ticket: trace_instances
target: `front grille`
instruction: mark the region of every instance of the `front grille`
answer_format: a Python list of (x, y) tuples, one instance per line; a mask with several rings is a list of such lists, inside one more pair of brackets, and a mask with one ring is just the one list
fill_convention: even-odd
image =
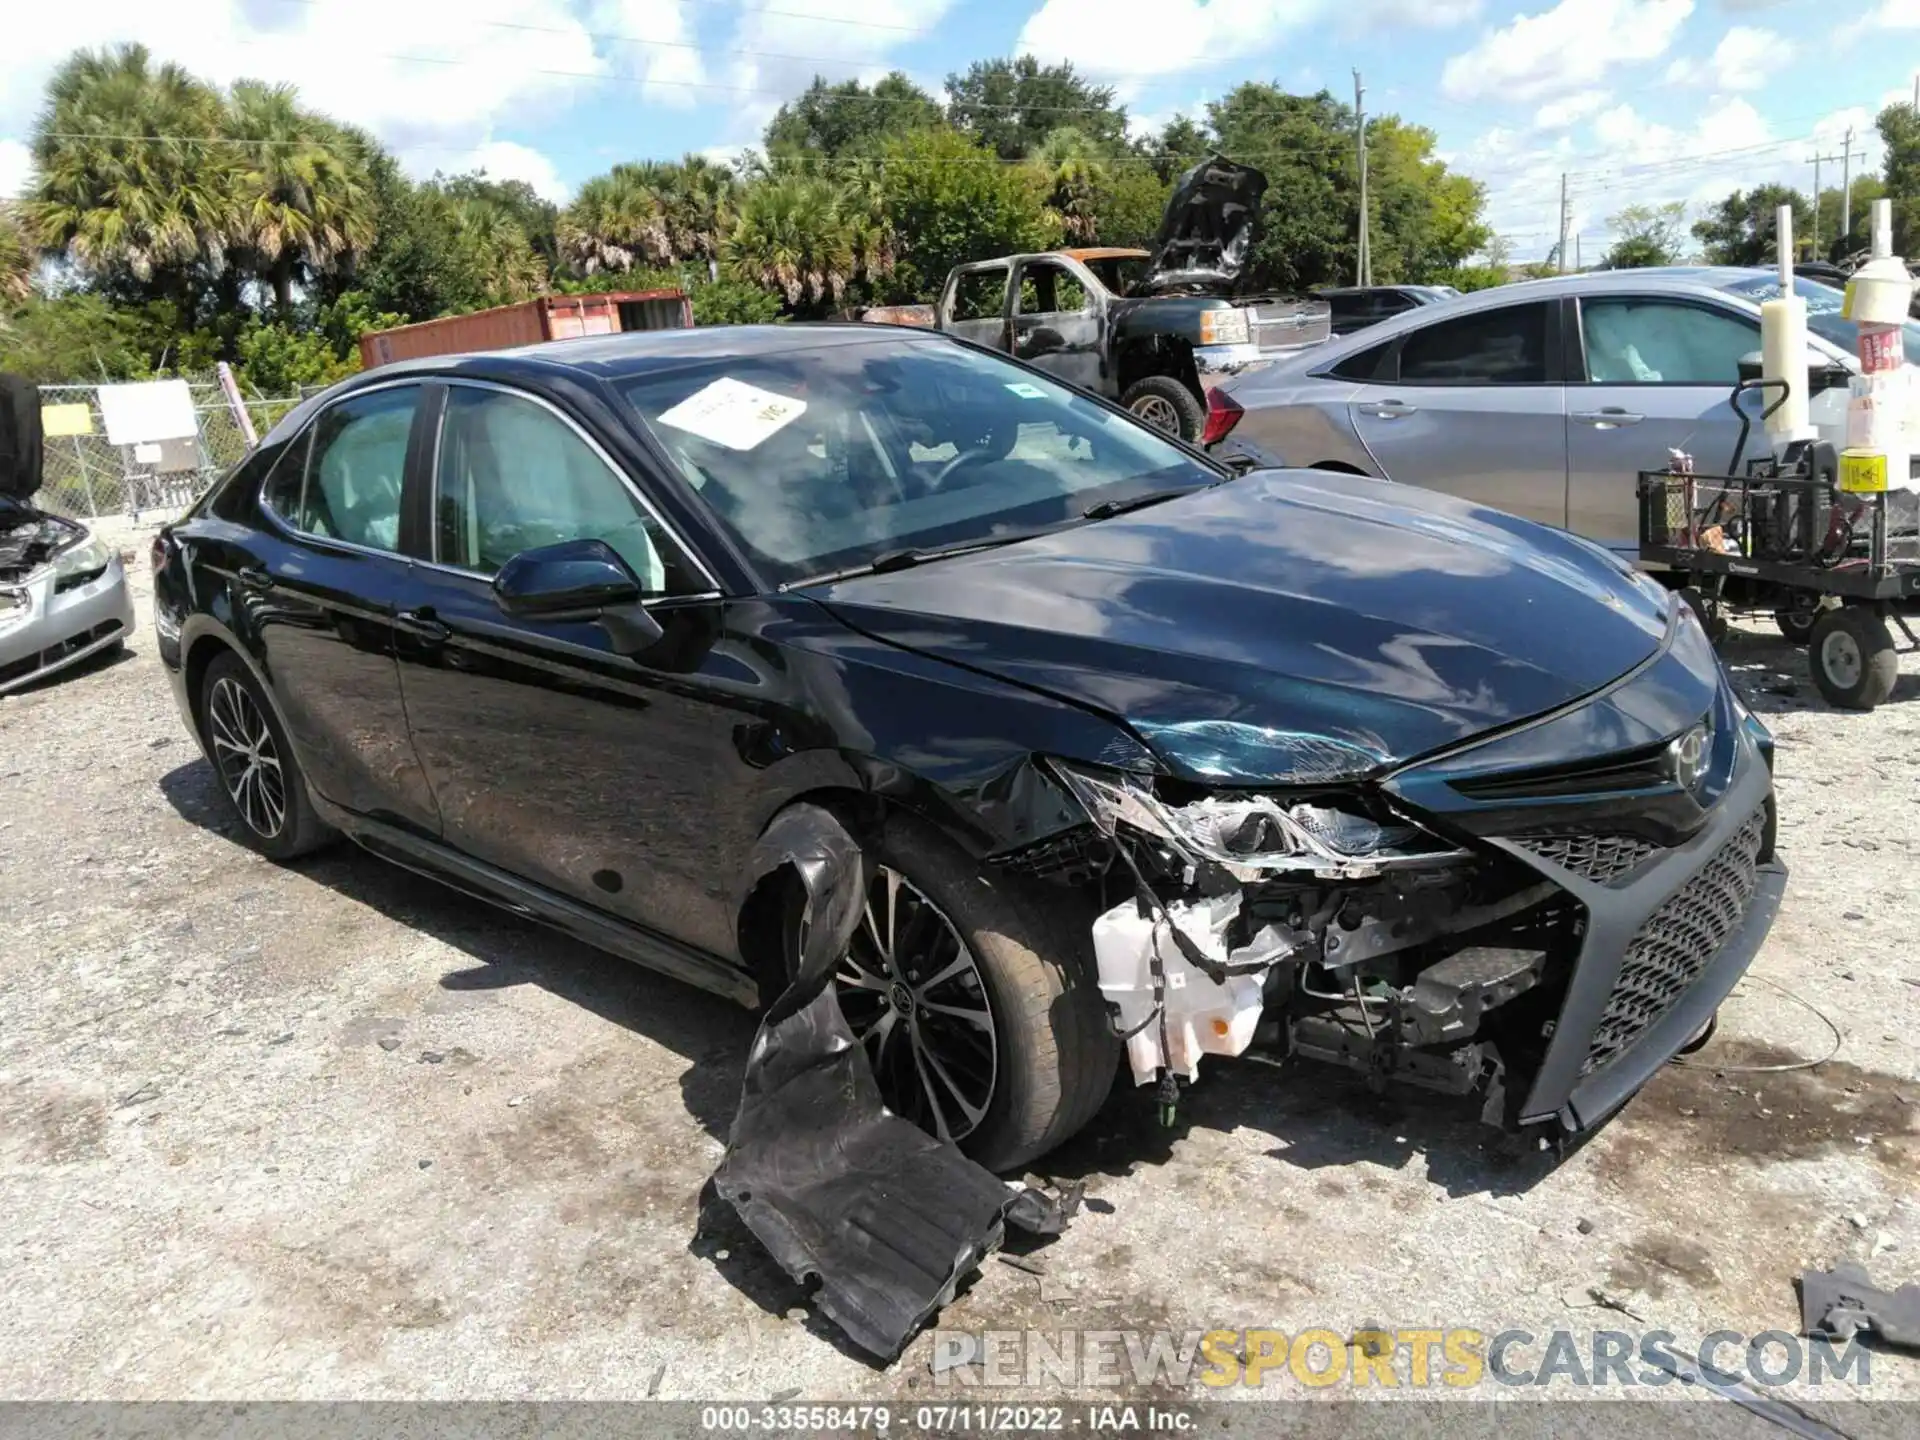
[(1740, 925), (1753, 898), (1766, 818), (1763, 806), (1685, 887), (1659, 908), (1640, 929), (1627, 949), (1613, 990), (1592, 1037), (1580, 1074), (1589, 1075), (1617, 1058), (1674, 1005)]
[(1530, 854), (1597, 884), (1612, 885), (1631, 874), (1658, 852), (1660, 847), (1633, 836), (1617, 834), (1580, 834), (1576, 835), (1543, 835), (1515, 837), (1515, 843)]

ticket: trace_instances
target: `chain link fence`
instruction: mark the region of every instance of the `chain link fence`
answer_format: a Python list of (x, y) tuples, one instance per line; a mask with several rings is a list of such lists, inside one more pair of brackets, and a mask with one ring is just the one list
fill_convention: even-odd
[[(189, 380), (198, 432), (183, 460), (175, 453), (159, 464), (143, 459), (136, 451), (148, 448), (116, 445), (108, 441), (95, 385), (44, 385), (39, 387), (42, 411), (61, 406), (87, 406), (88, 421), (82, 434), (47, 434), (44, 443), (44, 480), (35, 505), (47, 511), (85, 520), (122, 515), (137, 519), (146, 512), (183, 510), (215, 479), (245, 455), (249, 446), (217, 381), (211, 378)], [(304, 393), (280, 398), (247, 400), (246, 406), (257, 435), (264, 436), (278, 420), (304, 398)], [(70, 423), (59, 428), (83, 429)]]

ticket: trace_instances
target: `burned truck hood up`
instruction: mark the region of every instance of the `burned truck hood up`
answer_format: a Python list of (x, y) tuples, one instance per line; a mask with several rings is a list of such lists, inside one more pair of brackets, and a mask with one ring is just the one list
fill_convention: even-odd
[(40, 489), (43, 473), (43, 439), (38, 388), (33, 383), (18, 375), (0, 374), (0, 496), (25, 502)]
[(1606, 685), (1659, 651), (1667, 630), (1667, 608), (1600, 550), (1563, 533), (1433, 492), (1319, 471), (1262, 471), (1126, 515), (911, 569), (843, 580), (811, 592), (848, 624), (870, 635), (1094, 709), (1127, 725), (1176, 773), (1198, 781), (1308, 783), (1360, 777), (1475, 735), (1552, 710)]
[(1153, 245), (1149, 274), (1134, 293), (1155, 293), (1182, 288), (1229, 290), (1243, 271), (1254, 240), (1260, 204), (1268, 181), (1261, 171), (1213, 155), (1185, 173), (1176, 182)]

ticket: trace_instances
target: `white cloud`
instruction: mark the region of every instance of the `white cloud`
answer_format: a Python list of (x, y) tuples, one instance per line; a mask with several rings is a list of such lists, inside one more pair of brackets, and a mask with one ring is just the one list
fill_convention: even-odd
[(10, 198), (24, 192), (32, 168), (31, 155), (26, 145), (20, 141), (0, 138), (0, 199)]
[(1867, 15), (1864, 22), (1867, 27), (1883, 29), (1909, 29), (1920, 28), (1920, 0), (1884, 0)]
[(483, 169), (490, 179), (502, 181), (524, 181), (544, 199), (556, 204), (565, 204), (571, 189), (561, 180), (552, 160), (542, 152), (517, 142), (501, 140), (489, 140), (477, 146), (453, 164), (439, 167), (453, 174)]
[(1478, 18), (1484, 7), (1483, 0), (1368, 0), (1354, 7), (1342, 7), (1358, 10), (1353, 18), (1355, 22), (1368, 25), (1395, 24), (1436, 29), (1451, 27)]
[(1256, 54), (1286, 33), (1317, 17), (1323, 10), (1322, 0), (1046, 0), (1024, 25), (1013, 51), (1034, 54), (1045, 62), (1071, 61), (1079, 71), (1096, 75), (1167, 75), (1220, 61), (1223, 57)]
[(1614, 97), (1609, 92), (1595, 89), (1576, 92), (1564, 98), (1547, 103), (1536, 111), (1533, 123), (1536, 128), (1544, 130), (1564, 129), (1590, 117), (1608, 106)]
[(594, 30), (599, 34), (601, 50), (610, 57), (619, 72), (641, 79), (641, 96), (647, 103), (675, 107), (688, 107), (715, 97), (705, 87), (707, 73), (693, 24), (681, 0), (596, 0), (588, 15)]
[(1710, 63), (1712, 82), (1721, 92), (1759, 89), (1773, 81), (1777, 75), (1788, 49), (1786, 41), (1777, 33), (1763, 28), (1736, 26), (1729, 29), (1713, 52)]
[(1550, 10), (1519, 16), (1503, 27), (1486, 32), (1473, 48), (1448, 60), (1442, 74), (1442, 90), (1452, 100), (1541, 100), (1562, 90), (1594, 85), (1616, 66), (1654, 60), (1665, 54), (1683, 22), (1693, 11), (1693, 0), (1562, 0)]
[(817, 74), (835, 83), (850, 79), (875, 80), (897, 66), (891, 63), (895, 52), (910, 45), (945, 16), (955, 0), (806, 0), (804, 13), (786, 13), (793, 0), (772, 0), (773, 10), (764, 8), (771, 0), (747, 0), (727, 43), (729, 49), (762, 53), (734, 56), (721, 91), (708, 91), (703, 98), (731, 106), (734, 112), (725, 140), (733, 144), (756, 144), (783, 99), (800, 94)]

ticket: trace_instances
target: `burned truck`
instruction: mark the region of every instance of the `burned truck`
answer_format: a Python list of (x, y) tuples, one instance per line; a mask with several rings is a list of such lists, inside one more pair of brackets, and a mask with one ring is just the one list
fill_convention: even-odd
[(1202, 439), (1207, 421), (1206, 391), (1210, 380), (1329, 338), (1329, 307), (1325, 301), (1280, 295), (1238, 293), (1256, 232), (1266, 180), (1261, 171), (1214, 156), (1179, 177), (1152, 249), (1090, 248), (1008, 256), (957, 267), (948, 277), (932, 317), (937, 328), (1018, 358), (1092, 393), (1117, 401), (1143, 420), (1190, 443)]

